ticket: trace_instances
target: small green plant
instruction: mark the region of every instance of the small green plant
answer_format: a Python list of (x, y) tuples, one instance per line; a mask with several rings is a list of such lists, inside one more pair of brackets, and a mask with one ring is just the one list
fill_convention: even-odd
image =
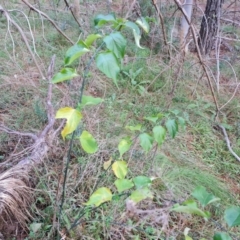
[[(136, 45), (141, 48), (140, 43), (141, 33), (138, 24), (144, 31), (148, 32), (149, 28), (148, 24), (144, 18), (137, 19), (136, 23), (126, 20), (116, 18), (113, 14), (103, 15), (99, 14), (94, 20), (94, 24), (98, 28), (106, 24), (109, 24), (113, 27), (114, 31), (104, 36), (97, 34), (90, 34), (85, 40), (81, 40), (76, 44), (68, 49), (65, 55), (64, 63), (65, 67), (56, 74), (52, 79), (52, 83), (59, 83), (73, 78), (79, 76), (76, 70), (70, 66), (83, 55), (90, 52), (94, 52), (90, 60), (88, 66), (90, 66), (95, 58), (97, 68), (112, 80), (118, 88), (117, 80), (121, 69), (121, 62), (125, 54), (126, 40), (118, 30), (125, 28), (129, 28), (132, 29)], [(79, 101), (76, 108), (68, 107), (64, 107), (58, 110), (56, 114), (56, 119), (66, 119), (66, 123), (61, 133), (64, 140), (72, 133), (71, 142), (72, 144), (73, 139), (78, 139), (83, 150), (90, 154), (95, 153), (98, 149), (98, 145), (92, 134), (85, 130), (80, 131), (79, 137), (75, 134), (79, 124), (83, 117), (82, 113), (82, 109), (90, 105), (95, 105), (101, 103), (103, 100), (99, 98), (94, 98), (90, 96), (83, 95), (85, 79), (88, 74), (89, 69), (88, 67), (84, 73), (84, 78)], [(122, 159), (123, 154), (131, 147), (131, 139), (125, 139), (120, 142), (118, 147), (120, 155), (119, 159), (112, 164), (112, 170), (117, 178), (114, 183), (119, 193), (119, 194), (131, 188), (136, 187), (129, 197), (133, 201), (138, 202), (148, 197), (152, 197), (153, 196), (149, 188), (151, 181), (148, 177), (142, 176), (138, 176), (133, 179), (125, 179), (128, 169), (127, 162)], [(94, 191), (86, 205), (87, 207), (83, 209), (84, 214), (79, 214), (74, 223), (71, 225), (66, 215), (61, 213), (64, 199), (62, 199), (62, 203), (60, 207), (60, 212), (69, 230), (76, 226), (78, 221), (83, 215), (89, 211), (89, 205), (90, 207), (90, 212), (93, 206), (97, 207), (113, 198), (118, 196), (118, 194), (113, 195), (110, 189), (106, 187), (102, 187)], [(146, 151), (150, 150), (149, 146), (145, 147), (144, 142), (148, 141), (148, 134), (142, 135), (140, 137), (141, 141), (141, 145)], [(96, 40), (101, 38), (103, 39), (102, 43), (98, 49), (93, 48), (93, 44)], [(105, 44), (106, 50), (101, 50)]]
[[(216, 197), (212, 194), (208, 192), (207, 192), (205, 188), (201, 186), (195, 188), (193, 192), (191, 194), (194, 198), (198, 200), (201, 205), (202, 208), (199, 208), (197, 203), (195, 200), (191, 199), (186, 200), (186, 201), (181, 204), (175, 204), (172, 209), (171, 211), (196, 215), (203, 217), (205, 221), (209, 220), (211, 216), (210, 212), (203, 209), (206, 207), (206, 206), (215, 202), (220, 201), (220, 199)], [(224, 214), (224, 218), (229, 227), (238, 226), (240, 225), (240, 208), (235, 206), (226, 209)], [(218, 232), (213, 235), (213, 240), (232, 240), (228, 233)], [(192, 240), (192, 238), (188, 236), (188, 233), (190, 229), (186, 228), (184, 232), (185, 238), (185, 240)]]
[(140, 95), (142, 95), (145, 93), (145, 89), (142, 85), (150, 82), (148, 81), (141, 81), (141, 82), (137, 80), (138, 75), (142, 72), (143, 68), (141, 68), (135, 71), (132, 70), (134, 69), (130, 69), (127, 73), (127, 71), (123, 71), (123, 72), (130, 80), (130, 82), (134, 89), (136, 89)]
[[(76, 108), (68, 107), (61, 108), (57, 111), (56, 118), (63, 118), (67, 119), (66, 124), (61, 133), (64, 140), (72, 134), (71, 140), (78, 139), (81, 146), (84, 151), (90, 154), (95, 153), (98, 149), (98, 145), (93, 135), (86, 130), (82, 129), (77, 137), (75, 133), (83, 117), (82, 112), (83, 108), (101, 103), (104, 99), (83, 95), (84, 84), (85, 79), (89, 72), (89, 67), (95, 58), (97, 68), (108, 77), (110, 77), (118, 88), (118, 77), (121, 70), (121, 63), (123, 59), (127, 42), (124, 36), (119, 31), (124, 28), (130, 28), (133, 33), (136, 45), (141, 48), (140, 43), (141, 33), (138, 25), (146, 32), (150, 30), (148, 24), (144, 18), (137, 19), (136, 23), (123, 19), (117, 18), (112, 14), (107, 15), (99, 15), (95, 18), (94, 23), (97, 28), (109, 24), (114, 30), (109, 34), (104, 35), (96, 34), (90, 34), (85, 40), (81, 40), (76, 44), (67, 50), (64, 61), (65, 67), (53, 77), (52, 83), (57, 83), (72, 79), (78, 75), (77, 71), (70, 66), (83, 55), (88, 53), (92, 53), (88, 66), (83, 75), (83, 83), (79, 100)], [(131, 134), (121, 139), (118, 145), (118, 158), (114, 161), (111, 159), (103, 164), (103, 168), (107, 171), (111, 168), (115, 176), (114, 187), (103, 186), (99, 188), (95, 187), (84, 208), (74, 217), (75, 221), (72, 225), (66, 214), (62, 214), (64, 220), (68, 229), (70, 230), (78, 225), (79, 220), (85, 215), (102, 205), (116, 199), (123, 195), (135, 204), (147, 198), (153, 198), (153, 193), (151, 190), (152, 178), (143, 175), (139, 175), (132, 178), (128, 178), (129, 167), (124, 154), (130, 150), (134, 142), (138, 141), (141, 148), (147, 153), (153, 148), (157, 148), (161, 146), (165, 140), (167, 132), (174, 139), (179, 130), (179, 126), (185, 128), (186, 124), (185, 120), (177, 109), (163, 114), (159, 113), (153, 116), (147, 116), (143, 119), (147, 122), (143, 127), (140, 123), (134, 126), (126, 126), (126, 129), (130, 130)], [(198, 187), (192, 192), (192, 196), (199, 201), (202, 207), (200, 208), (195, 200), (190, 199), (181, 204), (174, 205), (171, 211), (193, 214), (203, 217), (207, 221), (211, 215), (209, 211), (205, 210), (205, 207), (212, 203), (221, 200), (208, 192), (202, 187)], [(240, 209), (236, 207), (225, 210), (225, 220), (230, 227), (239, 225), (240, 213)], [(130, 80), (132, 85), (136, 87), (138, 92), (142, 94), (144, 89), (141, 84), (137, 79), (142, 70), (141, 68), (136, 71), (123, 72)], [(213, 240), (226, 240), (231, 239), (229, 235), (224, 233), (216, 233)], [(96, 50), (93, 45), (97, 39), (102, 39), (102, 43)], [(188, 235), (187, 229), (184, 234), (187, 240), (192, 239)], [(61, 216), (61, 210), (63, 204), (61, 204), (60, 211)]]

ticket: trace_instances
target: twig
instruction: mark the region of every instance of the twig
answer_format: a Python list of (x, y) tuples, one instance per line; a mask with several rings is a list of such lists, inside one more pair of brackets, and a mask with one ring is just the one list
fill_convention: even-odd
[(43, 16), (50, 21), (51, 24), (56, 28), (58, 32), (64, 36), (70, 43), (74, 44), (74, 42), (64, 34), (61, 30), (49, 16), (43, 12), (39, 10), (25, 0), (22, 0), (22, 2), (23, 2), (32, 10)]
[(219, 112), (219, 108), (218, 104), (214, 91), (214, 89), (211, 82), (211, 78), (207, 70), (207, 68), (204, 63), (203, 56), (202, 58), (201, 52), (199, 47), (195, 30), (193, 26), (189, 20), (189, 19), (186, 13), (182, 7), (180, 2), (178, 1), (180, 0), (174, 0), (177, 5), (179, 9), (182, 13), (188, 23), (192, 33), (194, 42), (196, 47), (197, 53), (199, 60), (200, 63), (207, 77), (208, 83), (209, 84), (211, 93), (216, 107), (216, 111), (215, 120), (217, 117)]
[(224, 18), (220, 18), (220, 20), (221, 20), (232, 23), (232, 24), (236, 24), (236, 25), (240, 26), (240, 23), (235, 21), (233, 21), (229, 19)]
[(53, 76), (54, 72), (55, 60), (55, 55), (53, 55), (50, 65), (49, 64), (47, 76), (49, 82), (48, 89), (47, 97), (47, 101), (46, 103), (47, 107), (48, 123), (44, 130), (42, 132), (40, 136), (45, 136), (48, 131), (53, 127), (54, 121), (54, 109), (52, 105), (52, 85), (51, 80)]
[(203, 77), (204, 76), (204, 72), (203, 72), (200, 77), (201, 78), (198, 78), (196, 85), (193, 91), (192, 92), (191, 96), (193, 97), (193, 96), (197, 89), (197, 87), (200, 81)]
[(216, 38), (215, 47), (216, 63), (216, 69), (217, 67), (216, 76), (216, 84), (218, 93), (219, 93), (220, 83), (220, 63), (219, 59), (220, 55), (221, 37), (219, 29), (220, 27), (220, 13), (218, 10), (217, 23), (217, 34), (215, 35), (219, 36), (220, 34), (220, 37), (218, 38)]
[(30, 33), (32, 39), (33, 47), (35, 54), (40, 58), (36, 50), (35, 40), (33, 34), (31, 27), (31, 25), (27, 16), (23, 11), (16, 9), (11, 9), (13, 10), (8, 10), (8, 12), (15, 12), (13, 11), (19, 12), (24, 16), (27, 22)]
[(12, 130), (9, 128), (3, 125), (0, 125), (0, 130), (1, 130), (7, 133), (11, 134), (15, 134), (21, 136), (29, 137), (34, 140), (37, 140), (37, 136), (31, 133), (24, 133)]
[[(63, 207), (65, 200), (66, 183), (68, 172), (69, 165), (70, 161), (71, 154), (73, 146), (73, 141), (75, 137), (76, 131), (74, 131), (71, 137), (67, 154), (66, 166), (64, 172), (64, 178), (62, 188), (61, 202), (59, 208), (59, 218), (61, 218)], [(96, 56), (96, 55), (100, 50), (104, 44), (104, 42), (102, 42), (102, 44), (97, 48), (95, 52), (90, 59), (84, 71), (83, 76), (82, 85), (80, 89), (78, 104), (82, 102), (83, 93), (86, 82), (87, 77), (90, 70), (91, 65), (93, 62)], [(59, 239), (59, 234), (58, 237)]]
[(67, 0), (64, 0), (65, 3), (68, 9), (70, 9), (72, 15), (79, 26), (81, 32), (82, 32), (81, 25), (78, 20), (73, 11), (71, 6), (68, 4)]
[[(156, 2), (156, 0), (152, 0), (152, 2), (156, 10), (160, 20), (162, 30), (163, 34), (164, 43), (167, 47), (168, 45), (165, 29), (164, 26), (164, 22), (163, 15), (162, 15), (160, 10)], [(169, 52), (169, 49), (168, 50)]]
[(133, 8), (136, 2), (136, 0), (133, 0), (133, 1), (126, 15), (125, 14), (125, 18), (126, 20), (129, 16), (129, 15)]
[(37, 62), (35, 57), (30, 47), (27, 39), (24, 33), (21, 28), (10, 16), (7, 11), (8, 10), (5, 10), (0, 4), (0, 12), (3, 12), (7, 19), (7, 21), (11, 22), (17, 29), (21, 35), (24, 41), (27, 48), (30, 53), (35, 64), (38, 69), (39, 72), (42, 78), (45, 79), (45, 77), (41, 70), (41, 69), (38, 63)]
[(157, 73), (159, 74), (155, 76), (155, 77), (147, 87), (146, 90), (147, 92), (148, 90), (156, 81), (157, 80), (158, 80), (161, 75), (168, 70), (170, 70), (168, 69), (172, 66), (170, 64), (168, 65), (159, 73)]
[(222, 125), (218, 124), (217, 126), (222, 130), (224, 136), (228, 149), (233, 156), (240, 162), (240, 158), (233, 150), (231, 146), (231, 144), (228, 136), (226, 130)]

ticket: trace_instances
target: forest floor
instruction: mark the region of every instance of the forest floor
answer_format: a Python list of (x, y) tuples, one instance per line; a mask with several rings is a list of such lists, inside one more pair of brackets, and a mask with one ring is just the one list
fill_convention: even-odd
[[(184, 229), (190, 228), (189, 235), (194, 239), (212, 239), (215, 232), (228, 232), (234, 240), (240, 240), (240, 227), (229, 228), (223, 218), (224, 210), (230, 206), (240, 206), (240, 164), (228, 150), (222, 131), (215, 125), (215, 106), (208, 83), (195, 52), (191, 50), (185, 57), (183, 65), (177, 49), (179, 40), (176, 36), (176, 31), (171, 31), (175, 21), (172, 17), (176, 9), (174, 3), (164, 3), (162, 8), (165, 19), (168, 37), (172, 36), (172, 60), (168, 60), (164, 48), (160, 29), (154, 23), (150, 24), (152, 28), (150, 35), (144, 35), (141, 40), (142, 49), (137, 47), (130, 31), (123, 32), (127, 40), (126, 55), (124, 61), (123, 70), (119, 75), (119, 89), (93, 65), (88, 75), (85, 94), (105, 99), (103, 103), (83, 111), (85, 127), (97, 140), (100, 151), (91, 155), (84, 153), (76, 140), (73, 145), (66, 185), (65, 202), (63, 208), (64, 214), (59, 231), (63, 239), (158, 239), (180, 240), (184, 238)], [(18, 31), (11, 25), (9, 30), (4, 15), (0, 15), (0, 58), (0, 124), (18, 132), (30, 132), (36, 134), (47, 124), (46, 102), (48, 82), (42, 78)], [(137, 209), (145, 211), (143, 215), (129, 214), (124, 196), (83, 215), (78, 226), (71, 231), (67, 231), (78, 216), (95, 187), (109, 186), (113, 189), (114, 175), (109, 171), (105, 173), (102, 165), (110, 159), (116, 159), (118, 142), (130, 133), (125, 126), (141, 124), (148, 129), (155, 125), (144, 118), (155, 116), (160, 113), (185, 119), (186, 124), (185, 128), (181, 128), (174, 139), (167, 137), (161, 148), (152, 150), (146, 154), (136, 143), (129, 154), (124, 155), (128, 164), (130, 178), (139, 175), (143, 175), (156, 178), (153, 184), (154, 199), (144, 201), (137, 205)], [(69, 139), (63, 141), (59, 135), (43, 165), (30, 174), (35, 198), (29, 209), (30, 216), (25, 229), (13, 218), (8, 223), (0, 222), (0, 239), (57, 239), (56, 233), (50, 233), (58, 214), (67, 155), (69, 147)], [(222, 21), (221, 30), (223, 37), (218, 63), (214, 49), (205, 62), (213, 78), (220, 70), (219, 90), (213, 82), (219, 106), (226, 105), (218, 115), (218, 119), (227, 131), (233, 150), (240, 156), (240, 90), (238, 90), (240, 71), (240, 42), (228, 39), (239, 39), (240, 33), (239, 26)], [(47, 20), (28, 8), (23, 2), (9, 1), (2, 5), (9, 10), (9, 14), (20, 26), (27, 38), (42, 71), (46, 72), (52, 56), (56, 55), (56, 73), (63, 65), (64, 54), (71, 45)], [(74, 42), (96, 32), (92, 19), (98, 14), (105, 14), (110, 10), (123, 18), (130, 7), (129, 2), (116, 1), (110, 6), (104, 1), (84, 1), (80, 6), (82, 32), (62, 0), (59, 7), (46, 1), (37, 1), (36, 7), (53, 19), (64, 33)], [(0, 174), (16, 164), (21, 154), (33, 143), (28, 137), (10, 134), (0, 130)], [(170, 212), (169, 209), (177, 203), (181, 204), (191, 197), (192, 191), (199, 186), (205, 187), (208, 192), (221, 200), (204, 209), (211, 212), (211, 217), (207, 222), (200, 216), (183, 213)], [(70, 82), (54, 85), (52, 102), (55, 110), (65, 106), (76, 106), (82, 81), (77, 78)], [(154, 12), (154, 7), (139, 0), (143, 16)], [(227, 2), (224, 6), (225, 18), (240, 21), (229, 9)], [(81, 73), (91, 56), (85, 55), (76, 67)], [(194, 23), (199, 27), (201, 19), (195, 18)], [(124, 71), (132, 75), (135, 85)], [(142, 69), (134, 79), (133, 74)], [(30, 32), (28, 23), (32, 25)], [(146, 90), (143, 94), (141, 86)], [(57, 119), (56, 126), (60, 124)]]

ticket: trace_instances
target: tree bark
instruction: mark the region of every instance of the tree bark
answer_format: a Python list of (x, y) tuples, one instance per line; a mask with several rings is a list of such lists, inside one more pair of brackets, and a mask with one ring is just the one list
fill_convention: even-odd
[(207, 4), (206, 6), (204, 15), (202, 19), (200, 31), (200, 36), (198, 40), (198, 42), (202, 55), (206, 55), (210, 52), (215, 41), (215, 38), (217, 34), (219, 26), (220, 17), (222, 4), (225, 0), (207, 0)]

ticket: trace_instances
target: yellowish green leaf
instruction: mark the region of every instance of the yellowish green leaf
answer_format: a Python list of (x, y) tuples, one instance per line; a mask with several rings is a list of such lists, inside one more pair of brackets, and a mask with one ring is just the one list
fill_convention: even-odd
[(144, 188), (138, 189), (131, 193), (133, 194), (130, 195), (130, 199), (136, 203), (137, 203), (147, 198), (153, 198), (153, 195), (151, 191), (146, 187)]
[(86, 204), (87, 205), (95, 205), (97, 207), (101, 205), (101, 204), (105, 202), (113, 200), (112, 199), (112, 194), (110, 190), (111, 189), (105, 188), (107, 187), (104, 187), (97, 189), (91, 196), (89, 200)]
[(103, 165), (104, 170), (106, 170), (110, 167), (112, 160), (112, 158), (108, 159), (110, 160), (104, 162)]
[(127, 167), (127, 163), (124, 161), (116, 161), (112, 166), (113, 171), (117, 178), (122, 179), (124, 179), (127, 173), (128, 168)]
[(117, 179), (114, 183), (117, 188), (118, 192), (120, 193), (133, 187), (134, 185), (132, 181), (127, 179)]
[(136, 22), (146, 33), (149, 33), (150, 28), (148, 23), (144, 17), (141, 17), (137, 19)]
[(70, 107), (64, 107), (66, 108), (62, 108), (57, 111), (55, 119), (67, 119), (66, 124), (64, 128), (61, 133), (61, 134), (64, 140), (66, 136), (76, 130), (77, 127), (82, 118), (82, 113), (77, 110)]
[(71, 68), (63, 68), (62, 70), (55, 75), (54, 76), (52, 80), (52, 83), (59, 83), (67, 80), (71, 80), (73, 78), (78, 76), (78, 75), (75, 69)]
[(103, 37), (99, 34), (91, 34), (86, 38), (87, 39), (83, 42), (90, 48), (94, 41), (97, 39)]
[(120, 154), (120, 158), (122, 158), (122, 155), (129, 150), (132, 144), (132, 142), (130, 138), (126, 138), (122, 139), (118, 145), (118, 149)]
[(98, 149), (98, 145), (94, 137), (87, 131), (83, 131), (80, 137), (80, 142), (83, 149), (85, 151), (88, 153), (95, 153)]
[(125, 128), (130, 130), (131, 131), (140, 131), (142, 127), (142, 125), (138, 124), (134, 126), (126, 126)]

